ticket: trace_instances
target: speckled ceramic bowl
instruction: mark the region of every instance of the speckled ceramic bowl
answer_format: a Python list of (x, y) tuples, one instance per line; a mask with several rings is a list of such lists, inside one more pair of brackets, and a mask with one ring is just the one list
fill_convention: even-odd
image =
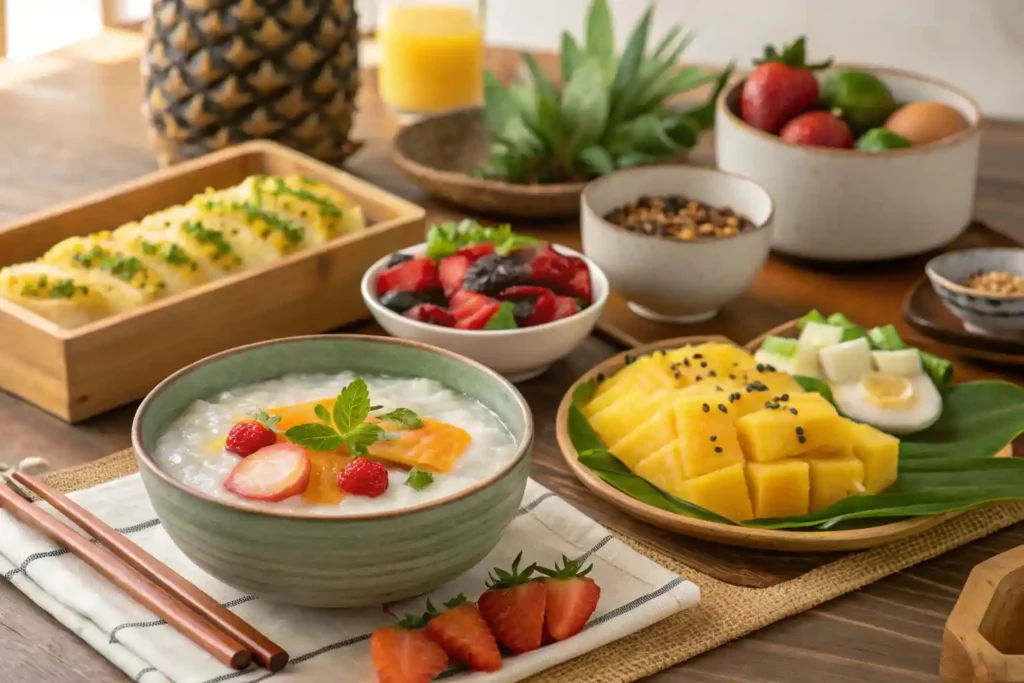
[[(468, 570), (490, 553), (519, 507), (528, 476), (533, 438), (532, 416), (526, 401), (506, 379), (474, 361), (428, 345), (392, 338), (342, 335), (291, 338), (246, 346), (206, 358), (170, 376), (153, 390), (141, 404), (133, 424), (132, 439), (142, 479), (157, 514), (171, 538), (190, 559), (207, 572), (239, 590), (279, 602), (318, 607), (354, 607), (384, 604), (424, 593)], [(159, 469), (150, 452), (163, 432), (195, 401), (238, 386), (297, 372), (335, 372), (346, 370), (434, 379), (483, 403), (500, 417), (515, 437), (518, 449), (508, 466), (492, 478), (441, 500), (397, 511), (336, 517), (264, 509), (214, 498), (177, 481)]]
[(988, 332), (1007, 333), (1024, 333), (1024, 295), (992, 295), (969, 289), (964, 284), (973, 274), (981, 272), (1001, 272), (1024, 276), (1024, 248), (982, 248), (953, 251), (934, 258), (926, 265), (926, 274), (935, 290), (947, 308), (963, 321), (965, 328), (974, 333), (984, 334)]

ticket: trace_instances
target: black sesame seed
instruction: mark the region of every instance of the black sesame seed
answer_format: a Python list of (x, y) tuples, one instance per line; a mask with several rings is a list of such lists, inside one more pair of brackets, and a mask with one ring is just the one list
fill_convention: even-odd
[(624, 356), (624, 364), (627, 366), (633, 363), (636, 359), (632, 356), (628, 354)]
[(720, 386), (716, 386), (715, 389), (716, 392), (724, 392), (724, 389)]
[(772, 403), (771, 401), (767, 401), (764, 403), (764, 407), (767, 409), (771, 409), (772, 405)]
[(725, 405), (720, 403), (717, 407), (721, 412), (726, 413), (727, 413), (727, 409)]
[(735, 401), (735, 394), (731, 394), (728, 396), (728, 400), (731, 404), (732, 403)]
[(697, 382), (701, 381), (703, 380), (703, 376), (698, 374), (698, 375), (695, 376), (694, 381)]
[(802, 426), (797, 426), (795, 430), (798, 435), (802, 435), (804, 434), (804, 430)]
[(790, 400), (790, 397), (788, 393), (783, 393), (779, 398), (779, 400), (786, 401)]
[(715, 446), (714, 450), (716, 453), (720, 453), (723, 452), (723, 448), (719, 446)]
[(688, 358), (684, 358), (683, 363), (684, 366), (689, 367), (690, 367), (690, 359)]
[(704, 403), (703, 405), (702, 403), (702, 408), (705, 413), (709, 413), (710, 411), (710, 407), (708, 404)]
[(795, 408), (790, 408), (789, 410), (793, 415), (797, 415), (798, 414), (798, 410)]
[(713, 435), (709, 438), (711, 442), (715, 442), (717, 439), (717, 435)]
[(674, 370), (673, 372), (675, 380), (676, 379), (681, 379), (681, 373), (679, 370)]
[(701, 369), (702, 368), (704, 368), (708, 367), (708, 363), (706, 361), (702, 361), (700, 364)]
[(769, 364), (768, 363), (765, 367), (768, 372), (776, 372), (776, 368), (773, 366)]
[(716, 377), (717, 375), (716, 371), (712, 370), (708, 372), (708, 376), (711, 377)]
[(662, 349), (661, 351), (660, 349), (660, 353), (662, 356), (666, 356), (667, 354), (667, 350)]
[(606, 378), (604, 374), (602, 373), (598, 373), (595, 379), (599, 382), (603, 382)]
[(736, 378), (737, 377), (733, 374), (730, 374), (728, 375), (729, 379), (735, 380)]
[(764, 372), (765, 368), (764, 364), (758, 363), (755, 367), (755, 369), (759, 372)]
[(692, 356), (695, 359), (702, 359), (703, 357), (703, 355), (699, 353), (697, 353)]
[(799, 443), (803, 444), (806, 443), (806, 437), (802, 435), (799, 435), (798, 438)]

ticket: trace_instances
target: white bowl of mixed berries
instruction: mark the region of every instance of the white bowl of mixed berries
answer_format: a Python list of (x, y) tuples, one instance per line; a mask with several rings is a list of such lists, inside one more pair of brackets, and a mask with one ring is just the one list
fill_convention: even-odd
[(470, 220), (433, 226), (428, 233), (428, 241), (382, 258), (367, 270), (361, 284), (362, 297), (377, 322), (391, 335), (435, 345), (476, 360), (518, 382), (541, 374), (554, 362), (571, 352), (595, 328), (610, 289), (605, 275), (593, 262), (574, 250), (513, 232), (508, 225), (489, 227)]

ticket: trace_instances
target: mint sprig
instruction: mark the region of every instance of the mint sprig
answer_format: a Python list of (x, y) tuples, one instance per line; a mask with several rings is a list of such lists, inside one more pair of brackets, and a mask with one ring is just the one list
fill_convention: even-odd
[[(286, 430), (285, 437), (291, 442), (308, 449), (319, 451), (334, 451), (345, 445), (351, 455), (366, 455), (370, 446), (375, 442), (394, 438), (379, 425), (365, 422), (372, 411), (382, 409), (377, 405), (371, 405), (368, 387), (362, 378), (357, 378), (339, 392), (332, 412), (320, 403), (313, 410), (320, 422), (298, 425)], [(422, 421), (414, 411), (406, 408), (398, 408), (378, 418), (401, 427), (410, 429), (422, 426)]]
[(281, 417), (276, 415), (272, 416), (261, 408), (257, 408), (248, 414), (255, 420), (271, 431), (276, 431), (275, 426), (280, 422)]

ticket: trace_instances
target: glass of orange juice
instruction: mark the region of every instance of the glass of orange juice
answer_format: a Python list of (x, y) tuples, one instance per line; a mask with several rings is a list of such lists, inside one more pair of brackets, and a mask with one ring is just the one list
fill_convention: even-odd
[(411, 116), (440, 112), (480, 104), (483, 96), (483, 24), (484, 0), (381, 0), (377, 31), (381, 54), (378, 72), (380, 93), (383, 101), (402, 115)]

